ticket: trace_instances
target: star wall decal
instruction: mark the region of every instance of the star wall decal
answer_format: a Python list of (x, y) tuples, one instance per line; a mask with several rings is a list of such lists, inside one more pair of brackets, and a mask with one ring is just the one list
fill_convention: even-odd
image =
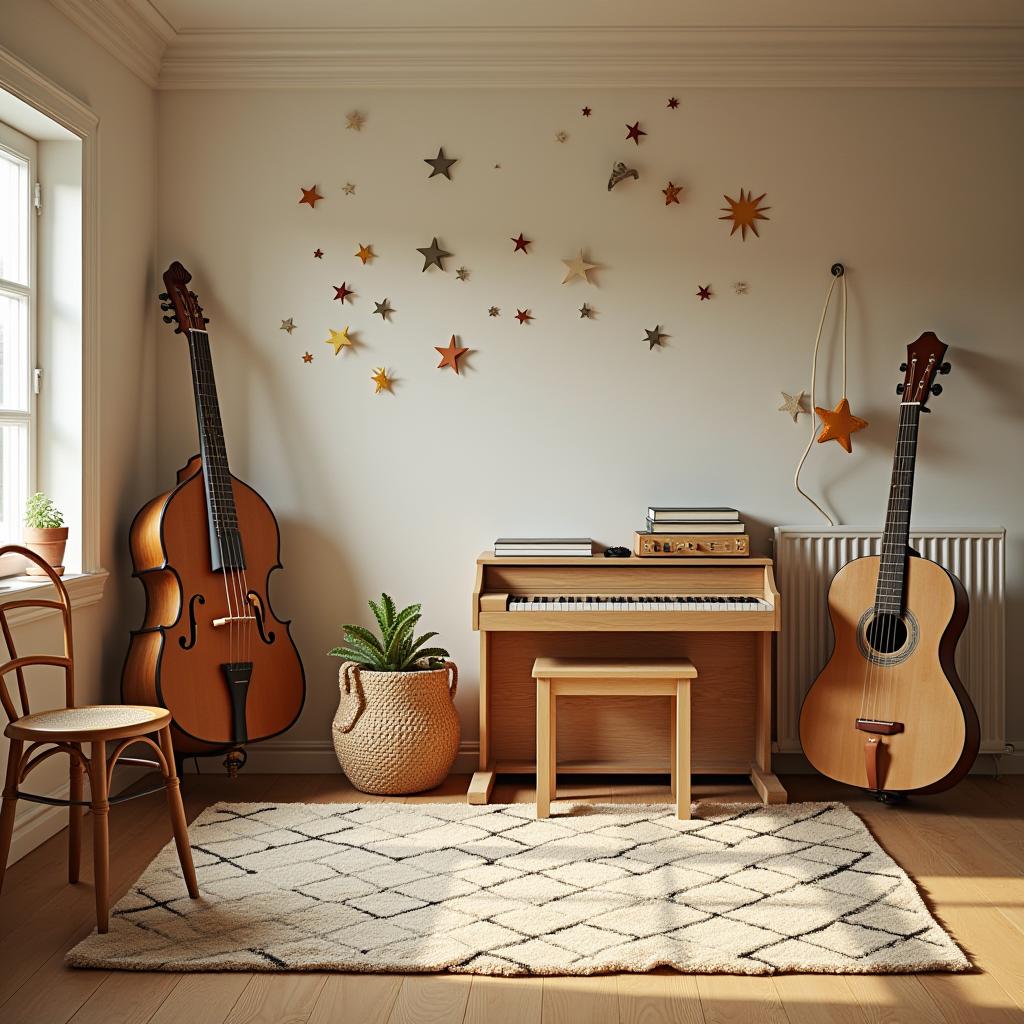
[(424, 256), (424, 265), (421, 272), (425, 272), (431, 265), (436, 266), (442, 271), (446, 271), (442, 261), (453, 254), (439, 247), (436, 236), (435, 235), (430, 246), (416, 249)]
[(746, 239), (748, 229), (753, 232), (755, 237), (759, 237), (756, 221), (761, 220), (770, 220), (762, 212), (771, 208), (760, 206), (761, 201), (765, 198), (766, 192), (754, 198), (751, 191), (746, 191), (741, 188), (739, 199), (734, 199), (726, 195), (722, 196), (730, 206), (720, 208), (726, 214), (718, 219), (733, 221), (733, 225), (730, 236), (740, 229), (742, 241)]
[(641, 136), (645, 136), (647, 133), (640, 128), (638, 121), (632, 125), (627, 124), (627, 133), (626, 140), (632, 140), (638, 147)]
[(307, 351), (303, 354), (302, 358), (303, 362), (307, 364), (313, 361), (313, 354)]
[(500, 317), (500, 308), (496, 306), (491, 306), (488, 310), (489, 317)]
[(815, 407), (815, 411), (822, 421), (822, 432), (817, 438), (818, 444), (834, 439), (848, 453), (852, 453), (851, 434), (868, 426), (869, 422), (851, 414), (848, 400), (844, 396), (832, 411), (819, 407)]
[(382, 319), (386, 321), (389, 321), (390, 314), (395, 311), (393, 307), (390, 306), (387, 296), (382, 302), (375, 302), (375, 308), (372, 315), (381, 315)]
[(360, 259), (363, 265), (377, 257), (373, 250), (372, 244), (365, 245), (360, 242), (359, 248), (355, 256)]
[(450, 168), (456, 162), (458, 158), (445, 158), (443, 147), (439, 148), (437, 157), (433, 158), (424, 158), (424, 162), (427, 162), (433, 169), (428, 179), (439, 175), (444, 176), (446, 179), (451, 180)]
[(579, 314), (580, 318), (593, 319), (595, 315), (595, 310), (585, 302), (579, 309)]
[(330, 337), (323, 342), (326, 344), (332, 345), (334, 350), (334, 355), (337, 356), (342, 348), (353, 347), (353, 342), (348, 333), (350, 327), (346, 325), (345, 329), (338, 331), (329, 328)]
[(361, 131), (366, 122), (366, 117), (357, 111), (353, 111), (347, 114), (346, 130), (350, 130)]
[(521, 310), (518, 310), (514, 317), (519, 321), (521, 325), (528, 325), (533, 318), (529, 309)]
[(510, 240), (514, 242), (515, 245), (514, 252), (523, 251), (524, 253), (528, 253), (527, 247), (532, 244), (532, 240), (525, 239), (521, 232), (517, 237), (512, 237)]
[(560, 143), (565, 143), (569, 137), (568, 133), (564, 130), (559, 130), (555, 135), (556, 141)]
[(711, 289), (710, 285), (703, 286), (699, 285), (698, 290), (696, 294), (701, 301), (708, 300), (712, 297)]
[(470, 349), (457, 345), (455, 335), (452, 335), (448, 347), (441, 347), (435, 346), (435, 350), (441, 355), (441, 360), (437, 368), (451, 367), (457, 375), (460, 373), (458, 360)]
[(317, 259), (322, 259), (324, 254), (321, 249), (317, 248), (318, 249), (314, 250), (313, 257)]
[(594, 269), (598, 267), (598, 265), (585, 260), (583, 256), (583, 250), (579, 249), (578, 256), (572, 259), (563, 259), (562, 262), (567, 267), (567, 272), (561, 284), (565, 284), (572, 280), (578, 278), (583, 280), (587, 283), (591, 283), (588, 274)]
[(386, 367), (374, 368), (371, 379), (375, 385), (375, 394), (379, 394), (385, 391), (392, 393), (393, 378), (388, 375)]
[(661, 332), (660, 325), (656, 325), (653, 330), (645, 330), (646, 338), (649, 344), (649, 350), (653, 350), (655, 346), (662, 346), (662, 339), (669, 336)]
[(581, 111), (582, 116), (586, 117), (590, 117), (592, 113), (592, 109), (588, 106), (584, 106)]
[(353, 195), (356, 190), (356, 184), (348, 182), (343, 185), (342, 190), (345, 195)]
[(679, 204), (679, 195), (683, 190), (683, 186), (675, 186), (673, 182), (669, 181), (666, 188), (662, 190), (665, 197), (665, 205), (675, 204)]
[(744, 281), (736, 281), (733, 286), (735, 294), (740, 295), (748, 294), (748, 283)]
[(676, 97), (669, 97), (667, 104), (668, 109), (678, 109), (680, 100)]
[(608, 183), (608, 191), (610, 191), (617, 185), (627, 178), (639, 179), (639, 175), (637, 170), (632, 168), (628, 168), (624, 162), (616, 162), (613, 166)]
[(783, 404), (777, 408), (781, 411), (791, 415), (794, 423), (797, 422), (799, 414), (806, 414), (810, 411), (805, 407), (805, 393), (802, 389), (798, 394), (794, 395), (782, 391), (781, 393), (784, 400)]
[(343, 305), (350, 295), (355, 295), (354, 290), (347, 288), (347, 282), (343, 281), (340, 286), (333, 286), (335, 290), (335, 294), (334, 299), (341, 301)]
[(308, 189), (300, 187), (302, 195), (299, 201), (299, 205), (305, 204), (315, 209), (315, 204), (324, 198), (318, 191), (318, 187), (315, 185)]
[(462, 266), (456, 269), (456, 276), (457, 280), (462, 281), (468, 280), (470, 272), (466, 267)]
[(289, 335), (293, 332), (297, 325), (294, 322), (292, 317), (290, 317), (281, 321), (280, 329), (286, 331)]

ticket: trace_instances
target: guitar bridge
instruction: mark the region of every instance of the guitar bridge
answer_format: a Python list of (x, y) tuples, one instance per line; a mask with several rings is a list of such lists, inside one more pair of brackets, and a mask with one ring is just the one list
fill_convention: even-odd
[(892, 735), (904, 732), (904, 724), (900, 722), (875, 719), (858, 718), (855, 723), (856, 730), (882, 735)]

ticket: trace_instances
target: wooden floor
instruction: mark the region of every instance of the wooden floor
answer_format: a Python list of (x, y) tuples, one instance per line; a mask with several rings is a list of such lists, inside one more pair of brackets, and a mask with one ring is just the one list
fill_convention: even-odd
[[(790, 777), (785, 780), (793, 800), (843, 799), (860, 814), (887, 851), (918, 881), (935, 912), (979, 968), (972, 975), (860, 976), (787, 975), (772, 977), (690, 976), (667, 972), (582, 978), (504, 979), (452, 975), (178, 974), (73, 970), (63, 967), (63, 953), (93, 928), (92, 888), (88, 883), (66, 886), (63, 833), (11, 868), (0, 903), (0, 1024), (258, 1024), (448, 1024), (454, 1022), (497, 1024), (661, 1024), (726, 1024), (830, 1024), (941, 1022), (972, 1024), (1024, 1021), (1024, 778), (969, 779), (952, 792), (891, 809), (816, 777)], [(214, 800), (337, 802), (368, 799), (353, 791), (341, 776), (244, 776), (234, 782), (211, 774), (187, 778), (185, 797), (190, 820)], [(116, 900), (128, 888), (169, 837), (162, 796), (154, 795), (112, 809), (111, 891)], [(595, 778), (593, 784), (564, 787), (559, 796), (619, 802), (670, 800), (668, 788), (651, 784), (621, 785)], [(753, 799), (747, 788), (720, 786), (695, 786), (694, 799)], [(405, 802), (461, 799), (469, 779), (455, 776), (440, 790)], [(533, 789), (509, 783), (496, 787), (495, 802), (532, 801)]]

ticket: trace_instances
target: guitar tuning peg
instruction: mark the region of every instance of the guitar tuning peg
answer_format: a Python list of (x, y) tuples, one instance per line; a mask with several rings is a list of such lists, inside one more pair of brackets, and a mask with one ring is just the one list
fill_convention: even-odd
[(902, 383), (896, 384), (896, 391), (897, 395), (903, 395), (906, 386)]
[(161, 292), (158, 296), (159, 299), (163, 301), (169, 301), (169, 294), (165, 292)]
[(908, 364), (906, 362), (902, 362), (899, 367), (900, 372), (906, 372), (908, 368)]
[(937, 396), (941, 394), (943, 390), (942, 386), (936, 383), (931, 386), (930, 390), (931, 394)]
[(175, 317), (165, 315), (162, 317), (162, 321), (169, 324), (175, 322)]
[(951, 370), (951, 364), (948, 362), (944, 362), (938, 367), (938, 372), (943, 375), (949, 374)]
[(167, 303), (160, 303), (160, 309), (166, 312), (172, 308), (171, 304)]
[(209, 318), (203, 318), (203, 321), (204, 325), (209, 323), (210, 322)]

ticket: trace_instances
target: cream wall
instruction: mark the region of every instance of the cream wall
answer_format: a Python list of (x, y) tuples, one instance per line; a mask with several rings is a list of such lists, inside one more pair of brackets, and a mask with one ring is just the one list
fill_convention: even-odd
[[(923, 434), (915, 508), (917, 525), (1006, 526), (1008, 532), (1010, 736), (1024, 743), (1024, 695), (1021, 691), (1024, 488), (1021, 478), (1020, 204), (1022, 100), (1013, 92), (913, 90), (688, 90), (675, 113), (664, 108), (668, 91), (524, 91), (186, 91), (161, 94), (159, 266), (176, 257), (189, 265), (209, 315), (232, 469), (264, 494), (281, 521), (283, 563), (271, 593), (278, 615), (291, 618), (310, 684), (305, 714), (266, 763), (301, 770), (327, 741), (336, 697), (335, 662), (324, 655), (344, 621), (366, 620), (365, 598), (386, 589), (401, 601), (423, 601), (425, 627), (437, 630), (463, 668), (459, 704), (467, 740), (476, 738), (477, 641), (468, 619), (476, 554), (500, 534), (588, 534), (605, 543), (628, 543), (648, 503), (733, 504), (742, 509), (760, 552), (774, 524), (817, 522), (790, 484), (809, 426), (777, 412), (781, 390), (809, 389), (810, 352), (832, 261), (850, 267), (850, 402), (871, 424), (848, 457), (834, 445), (814, 449), (805, 479), (848, 524), (878, 524), (885, 504), (897, 412), (894, 388), (905, 345), (929, 328), (950, 344), (954, 370)], [(161, 330), (158, 342), (158, 476), (167, 482), (196, 446), (185, 343)], [(717, 219), (722, 198), (742, 187), (766, 193), (771, 210), (761, 238), (742, 241)], [(563, 264), (580, 246), (601, 266), (595, 286), (561, 285)], [(435, 348), (454, 334), (472, 349), (461, 376), (437, 370)], [(453, 254), (447, 273), (423, 272), (418, 252), (435, 235)], [(819, 400), (838, 401), (839, 364), (833, 331)], [(422, 160), (440, 147), (456, 158), (451, 181), (433, 178)], [(642, 175), (609, 193), (605, 182), (615, 159), (628, 159)], [(359, 344), (335, 359), (322, 339), (348, 324)], [(369, 374), (384, 363), (397, 379), (394, 395), (374, 395)], [(687, 187), (681, 206), (665, 208), (660, 190), (669, 179)], [(300, 187), (316, 184), (327, 198), (314, 210), (297, 204)], [(665, 348), (649, 353), (643, 332), (658, 323), (669, 336)], [(639, 119), (647, 134), (639, 148), (623, 142), (624, 124)], [(344, 130), (344, 114), (355, 108), (369, 115), (363, 133)], [(353, 256), (359, 243), (372, 243), (379, 258), (364, 268)], [(344, 309), (331, 296), (343, 279), (358, 294)], [(389, 325), (371, 312), (386, 295), (397, 310)], [(514, 252), (509, 238), (521, 232), (534, 241), (528, 256)], [(512, 319), (518, 305), (537, 318), (526, 328)], [(583, 300), (599, 312), (592, 323), (577, 316)], [(716, 297), (699, 303), (696, 286), (708, 282)], [(278, 325), (287, 316), (299, 325), (290, 338)], [(736, 280), (750, 282), (747, 296), (733, 294)]]

